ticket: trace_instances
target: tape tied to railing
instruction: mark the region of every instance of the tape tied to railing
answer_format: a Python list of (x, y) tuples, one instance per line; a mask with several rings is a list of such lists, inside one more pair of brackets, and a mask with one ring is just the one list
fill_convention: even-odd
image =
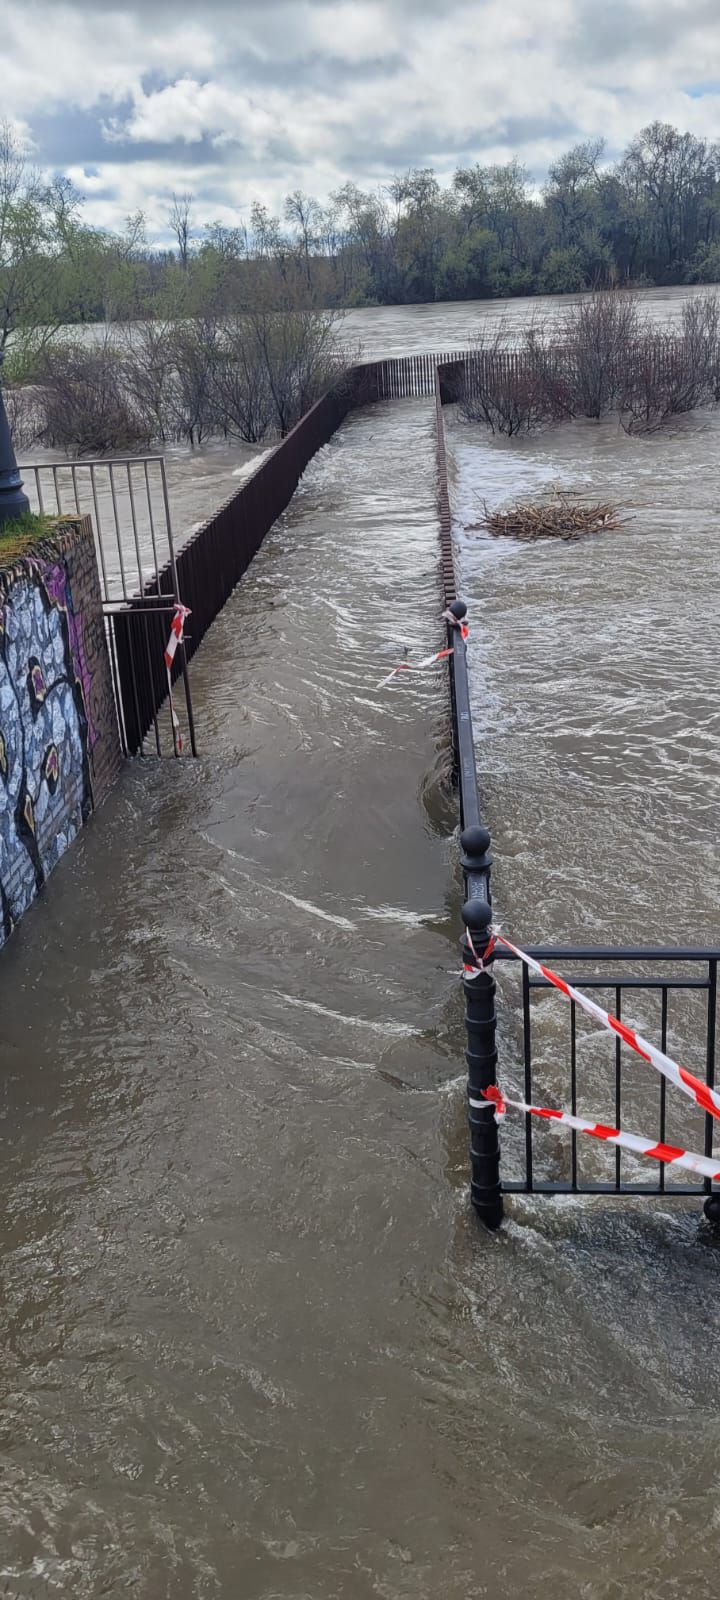
[[(432, 654), (415, 663), (405, 662), (396, 665), (376, 686), (378, 690), (385, 687), (400, 673), (421, 671), (447, 659), (454, 654), (454, 647), (447, 647)], [(467, 640), (469, 633), (469, 627), (465, 622), (459, 621), (449, 610), (441, 615), (459, 634), (464, 644)]]
[(575, 987), (569, 984), (551, 969), (529, 955), (506, 937), (497, 928), (493, 930), (493, 940), (508, 949), (530, 969), (537, 973), (605, 1029), (623, 1042), (644, 1060), (649, 1063), (669, 1081), (705, 1112), (720, 1120), (720, 1094), (644, 1038), (640, 1033), (609, 1013)]
[(189, 608), (178, 601), (175, 605), (168, 642), (165, 649), (164, 656), (167, 674), (169, 702), (173, 729), (173, 736), (175, 749), (178, 754), (183, 754), (183, 742), (181, 726), (174, 707), (172, 687), (172, 667), (178, 647), (184, 641), (184, 626), (186, 619), (192, 614)]
[(574, 1130), (671, 1167), (686, 1169), (696, 1174), (720, 1182), (720, 1170), (718, 1160), (661, 1142), (650, 1140), (601, 1123), (588, 1120), (563, 1110), (535, 1105), (504, 1095), (497, 1086), (492, 1085), (485, 1089), (469, 1095), (469, 1105), (474, 1109), (487, 1109), (489, 1105), (494, 1107), (496, 1120), (501, 1121), (508, 1107), (521, 1113), (551, 1121), (556, 1124), (568, 1126)]
[(471, 982), (479, 977), (485, 972), (494, 952), (496, 940), (492, 934), (483, 953), (479, 955), (475, 947), (470, 930), (466, 929), (466, 935), (469, 949), (472, 955), (474, 964), (465, 961), (463, 965), (463, 975), (467, 982)]

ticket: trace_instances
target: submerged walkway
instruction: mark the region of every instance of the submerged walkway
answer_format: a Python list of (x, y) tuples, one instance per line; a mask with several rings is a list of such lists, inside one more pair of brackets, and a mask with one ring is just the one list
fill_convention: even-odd
[[(716, 1255), (697, 1246), (695, 1214), (513, 1201), (503, 1234), (490, 1239), (468, 1214), (462, 1003), (456, 986), (458, 915), (452, 809), (435, 781), (447, 749), (447, 706), (442, 678), (408, 679), (380, 695), (373, 688), (403, 643), (426, 648), (440, 633), (431, 406), (397, 402), (353, 415), (310, 467), (293, 503), (208, 636), (192, 667), (203, 759), (137, 763), (61, 865), (0, 960), (0, 1246), (2, 1257), (0, 1409), (4, 1463), (0, 1486), (0, 1591), (20, 1600), (131, 1595), (137, 1600), (524, 1600), (641, 1600), (652, 1578), (663, 1600), (692, 1584), (704, 1595), (716, 1566), (714, 1466), (720, 1439), (718, 1409), (696, 1351), (716, 1344)], [(486, 633), (478, 603), (471, 655), (482, 669)], [(511, 1082), (519, 1067), (508, 1040), (502, 1069)]]
[(448, 1190), (438, 1086), (458, 1073), (459, 1047), (447, 1048), (448, 970), (456, 961), (444, 915), (449, 889), (447, 817), (433, 782), (447, 738), (443, 681), (418, 681), (378, 695), (374, 686), (405, 643), (424, 649), (440, 635), (431, 408), (397, 403), (354, 416), (310, 468), (295, 501), (207, 638), (192, 671), (202, 760), (135, 765), (7, 948), (0, 973), (7, 1136), (0, 1173), (7, 1288), (1, 1330), (10, 1348), (2, 1406), (13, 1449), (0, 1504), (11, 1525), (1, 1564), (13, 1588), (41, 1549), (47, 1582), (80, 1598), (135, 1574), (133, 1593), (146, 1597), (372, 1594), (375, 1582), (403, 1583), (407, 1546), (423, 1568), (444, 1538), (434, 1473), (419, 1481), (407, 1460), (428, 1455), (427, 1422), (416, 1391), (418, 1316), (417, 1285), (438, 1256), (464, 1192)]

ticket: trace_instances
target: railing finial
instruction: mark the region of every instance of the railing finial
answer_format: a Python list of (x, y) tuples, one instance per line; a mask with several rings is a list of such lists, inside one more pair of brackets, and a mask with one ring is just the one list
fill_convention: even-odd
[[(489, 871), (492, 864), (492, 857), (490, 853), (491, 837), (489, 830), (481, 825), (476, 825), (466, 828), (460, 835), (460, 841), (461, 853), (460, 864), (466, 874), (476, 874)], [(467, 904), (474, 905), (472, 901)]]

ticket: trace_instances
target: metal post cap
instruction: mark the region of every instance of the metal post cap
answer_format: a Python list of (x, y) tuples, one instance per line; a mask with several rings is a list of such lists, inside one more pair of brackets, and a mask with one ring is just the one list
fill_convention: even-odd
[(491, 847), (491, 836), (489, 830), (481, 825), (476, 825), (466, 828), (460, 835), (460, 845), (464, 855), (471, 858), (484, 858)]
[(705, 1200), (703, 1208), (705, 1216), (710, 1223), (717, 1228), (720, 1224), (720, 1193), (714, 1193)]
[(462, 621), (467, 614), (467, 606), (462, 600), (455, 600), (449, 605), (448, 609), (457, 621)]
[(492, 921), (492, 910), (487, 901), (478, 898), (469, 900), (463, 905), (461, 912), (462, 919), (466, 927), (473, 933), (484, 933), (489, 929)]

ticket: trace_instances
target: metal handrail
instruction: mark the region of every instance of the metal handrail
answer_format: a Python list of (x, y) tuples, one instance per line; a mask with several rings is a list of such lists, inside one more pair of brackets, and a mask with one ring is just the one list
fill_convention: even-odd
[[(576, 946), (529, 946), (522, 946), (535, 960), (547, 960), (551, 959), (593, 961), (599, 962), (608, 960), (629, 961), (699, 961), (720, 960), (720, 947), (683, 947), (673, 948), (652, 946), (648, 947)], [(494, 959), (517, 961), (515, 953), (498, 946), (494, 952)], [(624, 978), (623, 983), (631, 981)]]

